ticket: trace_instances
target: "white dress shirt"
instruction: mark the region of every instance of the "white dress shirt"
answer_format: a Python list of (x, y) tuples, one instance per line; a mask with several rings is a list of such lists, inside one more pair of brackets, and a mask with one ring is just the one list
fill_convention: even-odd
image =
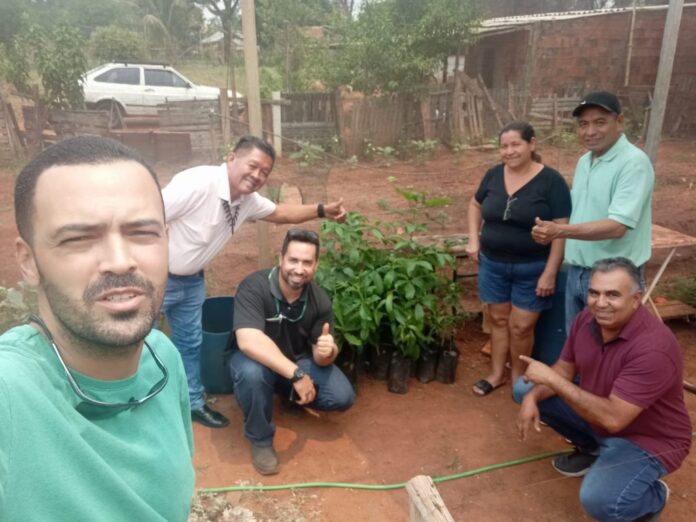
[(235, 231), (246, 221), (252, 221), (265, 218), (276, 210), (276, 205), (266, 198), (256, 193), (242, 196), (234, 201), (230, 201), (230, 191), (227, 170), (227, 166), (224, 162), (221, 166), (201, 166), (188, 169), (176, 174), (171, 181), (162, 191), (166, 220), (169, 227), (169, 272), (178, 275), (190, 275), (204, 269), (217, 253), (221, 250), (232, 235), (221, 200), (229, 201), (233, 216), (239, 206), (239, 212), (235, 227)]

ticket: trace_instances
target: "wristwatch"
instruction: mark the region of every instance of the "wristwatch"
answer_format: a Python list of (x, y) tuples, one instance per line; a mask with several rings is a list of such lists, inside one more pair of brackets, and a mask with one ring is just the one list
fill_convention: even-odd
[(299, 367), (297, 367), (294, 372), (290, 380), (291, 380), (292, 383), (295, 383), (302, 379), (306, 375), (304, 371)]

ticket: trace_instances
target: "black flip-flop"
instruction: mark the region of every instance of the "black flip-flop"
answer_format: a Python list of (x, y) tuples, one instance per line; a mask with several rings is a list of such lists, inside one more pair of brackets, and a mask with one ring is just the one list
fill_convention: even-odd
[(476, 383), (474, 387), (483, 393), (478, 393), (474, 391), (474, 395), (481, 397), (486, 396), (496, 389), (504, 385), (506, 381), (500, 382), (497, 386), (493, 386), (490, 382), (485, 379), (482, 379)]

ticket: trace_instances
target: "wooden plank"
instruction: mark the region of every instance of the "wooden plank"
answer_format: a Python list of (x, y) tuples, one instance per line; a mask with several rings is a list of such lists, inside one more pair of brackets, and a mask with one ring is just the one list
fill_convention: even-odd
[(477, 78), (479, 85), (483, 92), (485, 98), (489, 106), (493, 112), (499, 129), (503, 127), (503, 123), (500, 115), (498, 111), (497, 104), (492, 98), (489, 91), (486, 86), (480, 73)]
[(654, 302), (655, 310), (664, 321), (681, 318), (688, 318), (696, 316), (696, 308), (677, 300), (668, 300), (670, 301), (658, 302)]
[(406, 488), (409, 498), (409, 513), (411, 522), (455, 522), (443, 501), (432, 480), (429, 476), (420, 475), (413, 478), (407, 482)]
[(514, 103), (514, 85), (512, 82), (508, 82), (507, 99), (508, 111), (514, 121), (517, 119), (516, 114)]
[[(546, 121), (552, 124), (553, 120), (553, 116), (550, 114), (546, 114), (535, 112), (530, 112), (528, 115), (528, 119), (537, 119)], [(557, 117), (556, 120), (557, 124), (560, 123), (571, 125), (575, 124), (575, 120), (569, 118)]]
[(651, 243), (652, 249), (669, 249), (677, 247), (696, 246), (696, 237), (690, 236), (682, 233), (653, 223), (652, 228), (652, 238)]
[(108, 111), (72, 111), (52, 110), (49, 114), (49, 120), (51, 123), (68, 124), (72, 124), (78, 126), (101, 127), (108, 128), (109, 122), (109, 115)]

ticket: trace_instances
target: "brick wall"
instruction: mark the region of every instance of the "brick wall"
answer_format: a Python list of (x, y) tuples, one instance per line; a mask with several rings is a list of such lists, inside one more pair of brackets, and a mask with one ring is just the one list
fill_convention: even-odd
[[(623, 88), (631, 12), (625, 12), (565, 20), (539, 22), (511, 33), (482, 37), (466, 55), (466, 71), (471, 76), (481, 74), (491, 89), (502, 89), (511, 81), (520, 92), (528, 87), (532, 96), (580, 94), (590, 89), (601, 88), (617, 91)], [(654, 86), (666, 15), (666, 10), (637, 12), (630, 75), (630, 86)], [(672, 88), (668, 102), (668, 114), (679, 111), (677, 106), (694, 99), (694, 112), (696, 113), (696, 14), (696, 7), (684, 7), (672, 77)], [(534, 30), (537, 34), (536, 53), (528, 53)]]

